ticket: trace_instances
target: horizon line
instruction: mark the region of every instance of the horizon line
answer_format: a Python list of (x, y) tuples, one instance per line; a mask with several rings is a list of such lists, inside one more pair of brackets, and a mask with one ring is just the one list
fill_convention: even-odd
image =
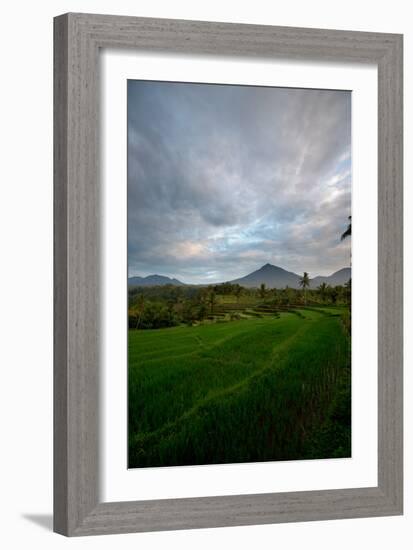
[[(291, 273), (299, 277), (301, 276), (294, 271), (290, 271), (282, 267), (267, 262), (256, 269), (250, 272), (245, 275), (242, 275), (230, 280), (220, 280), (215, 282), (199, 283), (195, 283), (183, 282), (180, 278), (175, 275), (166, 275), (158, 273), (151, 273), (147, 275), (128, 275), (127, 278), (128, 280), (132, 278), (138, 277), (143, 279), (155, 276), (165, 277), (170, 279), (174, 279), (181, 283), (189, 286), (204, 285), (216, 285), (221, 284), (230, 283), (239, 279), (246, 277), (268, 265), (268, 266), (275, 267), (281, 269), (287, 273)], [(318, 274), (313, 276), (310, 276), (310, 280), (320, 277), (329, 277), (340, 271), (344, 269), (351, 269), (351, 265), (340, 268), (326, 275), (322, 275)]]

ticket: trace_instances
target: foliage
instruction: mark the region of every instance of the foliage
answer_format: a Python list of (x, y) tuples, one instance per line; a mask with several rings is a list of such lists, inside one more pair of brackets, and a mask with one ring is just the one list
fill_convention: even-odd
[(282, 289), (268, 288), (263, 284), (258, 288), (245, 288), (237, 284), (227, 283), (205, 287), (197, 287), (193, 286), (179, 287), (169, 285), (150, 287), (131, 287), (128, 294), (128, 325), (130, 329), (139, 329), (143, 330), (170, 327), (178, 325), (190, 325), (222, 321), (230, 321), (276, 314), (287, 309), (310, 305), (327, 306), (331, 305), (340, 306), (351, 304), (351, 280), (343, 286), (332, 287), (323, 283), (316, 289), (309, 288), (308, 274), (304, 273), (302, 280), (303, 291), (287, 287)]
[(346, 229), (341, 236), (341, 239), (342, 241), (348, 237), (350, 237), (352, 232), (352, 227), (351, 216), (348, 217), (349, 222), (347, 227)]
[(304, 294), (304, 304), (308, 303), (307, 302), (307, 289), (310, 285), (310, 281), (309, 276), (307, 272), (304, 272), (302, 277), (299, 282), (300, 286), (303, 288)]

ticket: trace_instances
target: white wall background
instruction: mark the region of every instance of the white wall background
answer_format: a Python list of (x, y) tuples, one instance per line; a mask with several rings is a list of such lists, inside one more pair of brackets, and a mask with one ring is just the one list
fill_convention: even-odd
[[(5, 548), (37, 547), (58, 549), (68, 547), (86, 549), (117, 547), (150, 549), (259, 548), (271, 547), (297, 549), (337, 550), (369, 546), (376, 549), (410, 549), (413, 532), (413, 488), (411, 470), (413, 451), (412, 419), (413, 407), (407, 398), (413, 389), (413, 378), (408, 368), (412, 363), (412, 346), (408, 336), (412, 329), (412, 293), (406, 284), (406, 373), (405, 377), (406, 477), (405, 517), (352, 520), (161, 533), (68, 539), (51, 533), (52, 489), (52, 144), (52, 17), (70, 11), (224, 21), (405, 33), (405, 121), (406, 183), (412, 178), (412, 163), (409, 157), (413, 141), (411, 108), (413, 35), (408, 1), (350, 0), (335, 2), (324, 0), (291, 0), (287, 2), (224, 0), (193, 2), (186, 0), (142, 0), (138, 2), (123, 0), (71, 0), (34, 2), (15, 0), (2, 5), (0, 33), (1, 76), (0, 95), (0, 191), (0, 258), (0, 353), (1, 357), (0, 410), (0, 490), (1, 546)], [(405, 185), (406, 281), (412, 277), (412, 216), (408, 217), (412, 203), (412, 187)]]

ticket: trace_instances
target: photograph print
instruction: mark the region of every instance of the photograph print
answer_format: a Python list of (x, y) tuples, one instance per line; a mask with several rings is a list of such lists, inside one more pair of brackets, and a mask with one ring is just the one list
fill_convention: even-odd
[(351, 456), (351, 91), (127, 80), (128, 241), (128, 468), (137, 468), (342, 458)]

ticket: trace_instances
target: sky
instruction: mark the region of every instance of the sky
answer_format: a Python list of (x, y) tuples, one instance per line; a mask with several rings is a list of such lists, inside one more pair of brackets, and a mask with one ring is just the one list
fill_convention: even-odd
[(269, 263), (300, 274), (307, 270), (311, 276), (328, 275), (350, 264), (350, 239), (341, 242), (340, 235), (346, 228), (351, 210), (351, 92), (343, 91), (158, 82), (128, 80), (128, 276), (157, 274), (175, 277), (186, 283), (211, 283), (227, 281), (243, 276)]

